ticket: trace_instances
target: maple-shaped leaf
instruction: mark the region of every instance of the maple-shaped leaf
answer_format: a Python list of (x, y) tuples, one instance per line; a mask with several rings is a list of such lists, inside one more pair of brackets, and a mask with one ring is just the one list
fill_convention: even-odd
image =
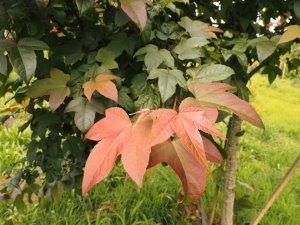
[(153, 147), (151, 151), (148, 168), (154, 167), (156, 165), (163, 162), (167, 163), (174, 171), (177, 175), (180, 178), (185, 195), (186, 198), (192, 200), (198, 200), (205, 190), (206, 180), (205, 171), (202, 166), (187, 147), (180, 139), (177, 139), (172, 141), (168, 140), (165, 142), (160, 144)]
[(194, 156), (205, 169), (209, 170), (204, 150), (203, 141), (201, 136), (198, 130), (201, 130), (207, 133), (218, 136), (223, 137), (223, 136), (214, 126), (214, 122), (213, 122), (205, 116), (205, 108), (197, 107), (181, 107), (181, 105), (185, 106), (185, 99), (181, 104), (179, 108), (179, 112), (171, 109), (160, 109), (154, 110), (149, 113), (153, 120), (153, 125), (151, 135), (151, 145), (154, 145), (162, 143), (167, 140), (175, 133), (183, 141)]
[(176, 86), (177, 84), (186, 89), (186, 81), (181, 71), (176, 69), (171, 70), (163, 69), (153, 69), (150, 73), (147, 79), (154, 79), (158, 78), (158, 85), (159, 89), (162, 99), (163, 102), (166, 102), (171, 96), (175, 94), (176, 90)]
[(222, 156), (217, 148), (210, 140), (205, 137), (202, 136), (203, 143), (206, 156), (207, 160), (209, 160), (211, 162), (222, 164), (224, 161)]
[(121, 154), (124, 167), (129, 176), (136, 182), (140, 188), (142, 185), (142, 180), (148, 164), (151, 148), (149, 144), (149, 132), (151, 129), (152, 123), (151, 119), (141, 115), (134, 124), (132, 123), (126, 112), (122, 108), (115, 107), (105, 110), (106, 117), (93, 125), (86, 135), (86, 138), (93, 140), (100, 141), (93, 149), (86, 162), (82, 187), (82, 192), (84, 196), (91, 187), (105, 178), (109, 173), (113, 167), (116, 157)]
[(95, 117), (96, 112), (103, 114), (105, 109), (103, 105), (99, 102), (92, 102), (94, 101), (88, 102), (85, 98), (81, 97), (77, 97), (77, 98), (71, 101), (66, 107), (65, 112), (75, 112), (75, 123), (78, 128), (83, 132), (87, 131), (94, 123)]
[(257, 113), (253, 107), (247, 102), (239, 98), (235, 95), (226, 91), (234, 89), (236, 88), (224, 83), (205, 83), (191, 82), (188, 86), (188, 88), (194, 95), (199, 103), (204, 106), (215, 107), (223, 106), (230, 110), (242, 119), (249, 122), (258, 127), (263, 128), (264, 126), (262, 121)]
[(141, 30), (143, 30), (146, 24), (147, 20), (147, 14), (145, 6), (145, 3), (149, 1), (145, 0), (120, 0), (121, 4), (121, 7), (126, 14), (134, 21)]
[(99, 74), (95, 79), (95, 81), (91, 80), (85, 83), (84, 83), (83, 87), (85, 96), (87, 97), (90, 102), (91, 100), (92, 94), (96, 91), (100, 93), (102, 95), (116, 102), (118, 102), (118, 92), (116, 87), (112, 80), (120, 80), (120, 77), (114, 75), (108, 74)]
[(214, 27), (209, 25), (209, 24), (196, 20), (192, 20), (188, 17), (182, 17), (178, 24), (182, 27), (189, 33), (191, 37), (200, 37), (204, 39), (209, 39), (213, 38), (217, 39), (217, 37), (215, 33), (213, 32), (223, 32), (220, 28)]
[(49, 101), (50, 108), (54, 111), (61, 105), (66, 97), (70, 95), (70, 89), (67, 85), (67, 83), (70, 79), (70, 75), (66, 74), (60, 70), (55, 68), (51, 70), (50, 74), (50, 78), (42, 79), (35, 82), (33, 84), (29, 89), (27, 92), (27, 95), (32, 98), (40, 97), (45, 95), (49, 95), (50, 96)]

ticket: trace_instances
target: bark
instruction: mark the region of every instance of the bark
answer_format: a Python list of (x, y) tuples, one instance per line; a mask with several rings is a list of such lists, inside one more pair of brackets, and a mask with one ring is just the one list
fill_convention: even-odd
[(230, 120), (227, 136), (227, 140), (225, 146), (225, 150), (227, 154), (225, 175), (224, 192), (222, 208), (221, 225), (233, 225), (234, 211), (234, 205), (236, 186), (236, 175), (238, 167), (238, 146), (239, 138), (237, 135), (241, 130), (241, 126), (242, 120), (235, 115), (234, 114)]

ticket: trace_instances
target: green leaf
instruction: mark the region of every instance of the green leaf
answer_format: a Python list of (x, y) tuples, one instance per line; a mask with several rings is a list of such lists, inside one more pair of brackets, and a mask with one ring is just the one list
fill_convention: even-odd
[(76, 0), (76, 4), (79, 12), (80, 17), (81, 16), (93, 6), (94, 2), (94, 0)]
[(45, 43), (42, 41), (32, 38), (26, 37), (28, 38), (24, 38), (19, 41), (18, 44), (19, 47), (26, 48), (33, 50), (49, 50), (49, 46)]
[[(174, 59), (170, 52), (169, 51), (165, 49), (161, 49), (159, 50), (157, 46), (150, 44), (140, 49), (135, 53), (134, 57), (138, 57), (138, 61), (140, 61), (144, 60), (146, 66), (148, 71), (150, 71), (158, 67), (163, 63), (167, 66), (171, 68), (174, 68)], [(143, 57), (144, 55), (144, 59)]]
[(98, 52), (96, 58), (97, 61), (102, 63), (102, 67), (103, 66), (108, 69), (114, 69), (118, 68), (118, 64), (115, 60), (117, 56), (116, 55), (113, 51), (107, 48), (101, 48)]
[(281, 37), (278, 43), (279, 44), (284, 43), (295, 40), (295, 39), (300, 38), (300, 25), (290, 25), (292, 26), (287, 26), (286, 29), (287, 29)]
[(152, 90), (152, 88), (148, 86), (143, 94), (140, 95), (138, 99), (134, 103), (136, 110), (137, 111), (141, 109), (147, 108), (150, 109), (155, 109), (159, 108), (160, 104), (160, 98), (159, 94), (157, 90)]
[(130, 90), (132, 94), (134, 99), (139, 97), (140, 95), (146, 91), (147, 87), (147, 75), (144, 73), (140, 73), (142, 74), (137, 74), (132, 80), (132, 84), (130, 88)]
[[(5, 55), (0, 52), (0, 74), (5, 75), (7, 75), (8, 66), (7, 63), (7, 59)], [(1, 87), (1, 83), (0, 85)]]
[(235, 73), (234, 70), (227, 66), (219, 64), (215, 64), (211, 65), (203, 65), (196, 68), (192, 68), (187, 70), (187, 74), (189, 74), (193, 79), (203, 83), (218, 81), (220, 81), (226, 79)]
[(186, 89), (186, 81), (183, 76), (183, 73), (179, 70), (175, 69), (171, 70), (163, 69), (153, 69), (150, 73), (148, 77), (148, 79), (154, 79), (158, 78), (158, 85), (159, 89), (162, 99), (163, 102), (165, 102), (175, 93), (177, 84)]
[(27, 92), (27, 95), (32, 98), (40, 97), (46, 95), (50, 95), (49, 102), (52, 111), (55, 111), (63, 102), (65, 98), (66, 97), (70, 95), (70, 90), (68, 86), (67, 88), (67, 83), (70, 79), (70, 75), (66, 74), (61, 71), (57, 69), (52, 69), (50, 73), (50, 78), (42, 79), (35, 82), (33, 84), (29, 89)]
[(255, 46), (256, 48), (258, 58), (261, 63), (263, 61), (274, 53), (276, 49), (276, 43), (269, 39), (265, 37), (260, 37), (255, 39), (254, 39), (249, 42), (249, 45)]
[(133, 112), (134, 110), (134, 104), (131, 98), (128, 94), (130, 93), (130, 90), (128, 88), (122, 87), (120, 91), (118, 93), (118, 97), (119, 99), (118, 104), (124, 108), (128, 111)]
[(185, 39), (181, 40), (175, 48), (174, 51), (177, 55), (178, 53), (178, 58), (182, 60), (188, 59), (192, 59), (199, 58), (201, 54), (201, 49), (199, 48), (209, 43), (210, 42), (205, 39), (204, 39), (201, 37), (191, 37), (193, 38)]
[(2, 39), (0, 41), (0, 52), (2, 52), (7, 51), (11, 63), (14, 69), (22, 79), (26, 82), (28, 82), (35, 72), (37, 64), (37, 61), (36, 56), (34, 50), (48, 50), (49, 48), (44, 42), (31, 38), (23, 38), (17, 44), (11, 41), (6, 40)]
[(18, 47), (16, 47), (9, 50), (9, 58), (12, 65), (17, 74), (26, 82), (28, 82), (31, 78), (34, 75), (37, 64), (36, 56), (33, 50), (26, 48)]
[(206, 23), (196, 20), (191, 20), (190, 18), (186, 17), (182, 17), (178, 24), (182, 27), (189, 33), (191, 37), (199, 37), (203, 39), (211, 39), (211, 37), (207, 29), (209, 28), (209, 25)]
[(104, 106), (98, 103), (97, 105), (92, 102), (88, 102), (85, 98), (81, 97), (77, 97), (77, 98), (71, 101), (66, 107), (65, 112), (75, 112), (75, 123), (78, 128), (83, 132), (87, 131), (94, 123), (95, 117), (96, 112), (103, 114), (104, 114), (105, 108)]
[(0, 39), (0, 52), (2, 53), (6, 51), (10, 51), (9, 50), (16, 47), (16, 43), (12, 41), (4, 39)]

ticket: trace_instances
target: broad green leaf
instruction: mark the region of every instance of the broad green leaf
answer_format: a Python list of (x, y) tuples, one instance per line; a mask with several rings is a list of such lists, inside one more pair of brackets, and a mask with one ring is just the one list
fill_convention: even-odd
[(225, 61), (228, 61), (232, 56), (236, 56), (238, 60), (238, 61), (243, 67), (247, 67), (248, 65), (248, 60), (246, 54), (238, 51), (232, 50), (226, 50), (226, 49), (222, 51), (222, 55), (223, 55)]
[(112, 50), (115, 54), (116, 58), (117, 57), (121, 55), (123, 51), (126, 51), (130, 57), (131, 56), (132, 56), (134, 51), (135, 45), (135, 40), (131, 37), (126, 37), (128, 36), (124, 33), (119, 33), (121, 34), (116, 35), (112, 40), (107, 46), (108, 49)]
[(79, 12), (80, 17), (81, 16), (88, 10), (93, 6), (94, 2), (94, 0), (76, 0), (76, 4)]
[(130, 92), (130, 90), (128, 88), (122, 87), (120, 91), (118, 93), (119, 100), (118, 104), (128, 111), (133, 112), (134, 110), (134, 104), (131, 97), (128, 95)]
[(70, 89), (71, 88), (67, 87), (67, 83), (70, 79), (70, 75), (66, 74), (60, 70), (55, 68), (51, 70), (50, 74), (50, 78), (42, 79), (35, 82), (33, 84), (29, 89), (27, 92), (27, 95), (32, 98), (40, 97), (45, 95), (49, 95), (50, 96), (49, 101), (50, 108), (54, 111), (61, 105), (66, 97), (70, 95)]
[(185, 39), (181, 40), (175, 48), (174, 51), (177, 55), (178, 53), (178, 58), (182, 60), (188, 59), (192, 59), (199, 58), (201, 53), (199, 52), (201, 51), (200, 48), (201, 47), (209, 43), (210, 42), (205, 39), (204, 39), (201, 37), (191, 37), (193, 38)]
[(37, 63), (36, 56), (33, 50), (26, 48), (18, 47), (16, 47), (9, 50), (9, 58), (12, 65), (17, 74), (24, 80), (28, 82), (33, 75), (34, 75)]
[[(174, 59), (170, 52), (171, 51), (169, 51), (165, 49), (161, 49), (159, 50), (157, 46), (150, 44), (140, 49), (135, 53), (134, 57), (138, 57), (138, 61), (140, 61), (144, 60), (146, 66), (148, 71), (150, 71), (158, 67), (163, 63), (167, 66), (171, 68), (174, 68)], [(144, 55), (144, 59), (143, 57)]]
[(144, 47), (139, 49), (134, 55), (134, 57), (138, 57), (138, 61), (140, 61), (144, 60), (148, 71), (150, 71), (160, 66), (160, 64), (164, 63), (167, 66), (171, 68), (174, 68), (174, 59), (170, 52), (166, 49), (160, 49), (160, 51), (156, 45), (149, 44), (151, 45), (147, 45)]
[(121, 7), (126, 14), (135, 22), (140, 29), (141, 30), (143, 30), (146, 24), (147, 20), (147, 14), (145, 6), (146, 0), (120, 0), (121, 4)]
[(49, 50), (49, 46), (45, 43), (42, 41), (32, 38), (26, 37), (28, 38), (24, 38), (19, 41), (18, 44), (19, 47), (26, 48), (33, 50)]
[(222, 32), (222, 30), (216, 27), (210, 26), (206, 23), (196, 20), (191, 20), (190, 18), (186, 17), (182, 17), (178, 24), (182, 27), (189, 33), (191, 37), (200, 37), (204, 39), (206, 39), (217, 38), (214, 32)]
[(115, 60), (116, 58), (116, 54), (111, 50), (107, 48), (101, 48), (98, 52), (96, 58), (97, 61), (102, 63), (102, 67), (103, 66), (108, 69), (114, 69), (118, 68), (118, 64)]
[(158, 91), (159, 90), (152, 90), (152, 89), (149, 85), (146, 89), (138, 98), (134, 103), (136, 110), (137, 111), (141, 109), (147, 108), (150, 109), (155, 109), (159, 107), (160, 105), (160, 97)]
[(249, 42), (249, 45), (255, 46), (256, 48), (258, 58), (261, 63), (263, 61), (274, 53), (276, 49), (276, 43), (269, 39), (265, 37), (260, 37), (255, 39), (254, 39)]
[(186, 89), (186, 81), (183, 76), (183, 73), (179, 70), (175, 69), (171, 70), (163, 69), (153, 69), (150, 73), (148, 77), (148, 79), (154, 79), (158, 78), (158, 85), (159, 89), (162, 99), (163, 102), (167, 101), (171, 96), (175, 93), (177, 84)]
[[(0, 74), (5, 75), (7, 75), (7, 68), (8, 70), (7, 60), (6, 56), (0, 52)], [(1, 83), (0, 85), (1, 87)]]
[(281, 37), (278, 43), (278, 44), (285, 43), (291, 41), (292, 41), (298, 38), (300, 39), (300, 25), (290, 25), (292, 26), (287, 26), (286, 29), (287, 29)]
[(12, 41), (4, 39), (0, 39), (0, 52), (2, 53), (6, 51), (10, 51), (9, 50), (16, 47), (16, 43)]
[(30, 79), (34, 74), (36, 69), (37, 61), (36, 56), (34, 50), (47, 50), (50, 48), (44, 42), (31, 38), (23, 38), (17, 44), (11, 41), (3, 39), (0, 40), (0, 52), (2, 52), (7, 51), (11, 63), (14, 69), (17, 73), (24, 81), (28, 82)]
[(96, 104), (92, 102), (87, 101), (85, 98), (81, 97), (77, 97), (77, 98), (71, 101), (67, 106), (65, 110), (65, 112), (75, 112), (75, 123), (78, 128), (83, 132), (87, 131), (94, 123), (95, 117), (95, 113), (97, 112), (103, 114), (105, 110), (104, 106), (99, 103), (99, 102)]
[(144, 47), (139, 49), (134, 55), (134, 57), (145, 55), (148, 53), (155, 52), (159, 51), (158, 50), (158, 47), (156, 45), (150, 44), (148, 45), (147, 45)]
[(202, 83), (212, 82), (217, 81), (225, 80), (226, 79), (235, 73), (230, 67), (224, 65), (218, 64), (214, 64), (212, 65), (206, 65), (200, 66), (196, 68), (192, 68), (187, 70), (187, 73), (194, 79), (192, 80), (196, 80)]
[(136, 76), (132, 79), (132, 84), (130, 88), (131, 92), (133, 96), (133, 99), (136, 99), (138, 97), (147, 90), (147, 75), (145, 73), (141, 73), (141, 74), (134, 75)]

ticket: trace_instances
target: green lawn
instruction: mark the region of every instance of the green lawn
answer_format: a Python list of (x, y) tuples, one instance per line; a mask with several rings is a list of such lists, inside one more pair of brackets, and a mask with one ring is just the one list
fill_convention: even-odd
[[(159, 167), (147, 173), (143, 189), (138, 189), (132, 181), (123, 182), (124, 174), (121, 169), (116, 168), (110, 177), (96, 187), (83, 199), (73, 193), (65, 193), (61, 202), (51, 203), (45, 199), (39, 204), (32, 204), (22, 213), (15, 210), (10, 202), (0, 202), (0, 224), (38, 224), (67, 224), (71, 225), (76, 224), (129, 224), (199, 224), (193, 216), (189, 217), (185, 216), (182, 204), (176, 203), (176, 196), (180, 188), (180, 183), (168, 167)], [(264, 131), (258, 129), (248, 124), (244, 123), (245, 135), (241, 138), (240, 157), (240, 164), (238, 174), (238, 180), (254, 187), (254, 192), (241, 185), (237, 186), (237, 199), (248, 199), (243, 203), (254, 208), (237, 208), (236, 215), (237, 224), (245, 224), (251, 220), (279, 182), (292, 163), (300, 152), (300, 88), (292, 85), (290, 80), (277, 80), (272, 86), (268, 85), (266, 78), (257, 75), (249, 87), (253, 93), (253, 103), (262, 117), (266, 127)], [(272, 207), (261, 223), (265, 225), (300, 225), (300, 169)], [(21, 158), (24, 153), (23, 149), (24, 143), (29, 142), (29, 132), (22, 134), (18, 134), (15, 127), (9, 130), (2, 127), (0, 131), (0, 175), (16, 158)], [(208, 178), (208, 185), (204, 200), (205, 205), (209, 209), (214, 184)], [(217, 212), (219, 215), (220, 209), (219, 205)]]

